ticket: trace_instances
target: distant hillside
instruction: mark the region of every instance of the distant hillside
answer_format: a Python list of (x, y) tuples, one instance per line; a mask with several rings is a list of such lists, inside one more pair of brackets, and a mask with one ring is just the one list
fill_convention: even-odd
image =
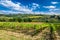
[[(3, 22), (7, 22), (5, 21), (10, 22), (42, 22), (55, 23), (60, 23), (60, 15), (49, 15), (37, 14), (0, 14), (0, 21)], [(7, 20), (6, 21), (6, 19), (7, 19)]]

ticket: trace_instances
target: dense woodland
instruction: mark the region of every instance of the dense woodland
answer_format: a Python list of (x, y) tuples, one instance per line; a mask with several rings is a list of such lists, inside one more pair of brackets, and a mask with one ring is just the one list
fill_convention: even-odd
[(37, 14), (0, 14), (0, 22), (42, 22), (55, 23), (60, 23), (60, 15), (49, 15)]

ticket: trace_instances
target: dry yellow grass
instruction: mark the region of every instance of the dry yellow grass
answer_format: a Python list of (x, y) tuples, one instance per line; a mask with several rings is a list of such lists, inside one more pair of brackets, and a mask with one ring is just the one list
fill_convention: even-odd
[(31, 40), (31, 37), (29, 35), (27, 36), (21, 33), (12, 32), (10, 31), (0, 30), (0, 40)]

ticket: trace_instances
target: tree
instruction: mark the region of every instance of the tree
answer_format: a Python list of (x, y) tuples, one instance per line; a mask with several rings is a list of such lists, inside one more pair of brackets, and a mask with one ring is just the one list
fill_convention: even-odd
[(23, 18), (24, 22), (31, 22), (33, 21), (29, 18), (24, 18), (24, 20)]

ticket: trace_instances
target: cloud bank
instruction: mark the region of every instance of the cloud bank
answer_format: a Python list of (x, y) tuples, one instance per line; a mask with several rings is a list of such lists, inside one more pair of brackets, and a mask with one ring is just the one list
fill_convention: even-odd
[[(16, 13), (20, 12), (21, 14), (21, 12), (26, 13), (33, 13), (33, 9), (34, 11), (38, 6), (39, 8), (39, 4), (33, 3), (32, 4), (32, 8), (29, 8), (27, 4), (27, 6), (25, 6), (20, 3), (19, 2), (15, 3), (10, 0), (1, 0), (0, 3), (0, 5), (2, 5), (12, 10), (8, 11), (5, 11), (5, 10), (2, 12), (7, 12), (11, 13), (9, 12), (13, 10), (16, 11), (18, 12)], [(13, 13), (14, 13), (14, 12), (13, 11)]]
[[(1, 5), (11, 10), (0, 10), (0, 12), (3, 12), (3, 13), (31, 13), (32, 15), (34, 12), (35, 14), (47, 14), (48, 13), (48, 14), (51, 14), (51, 13), (53, 14), (54, 13), (56, 14), (55, 11), (60, 11), (60, 9), (55, 6), (56, 4), (58, 4), (59, 2), (51, 2), (52, 5), (44, 6), (45, 5), (41, 6), (40, 4), (34, 3), (28, 5), (23, 5), (23, 4), (21, 4), (20, 2), (16, 2), (15, 4), (12, 0), (0, 0), (0, 5)], [(39, 8), (40, 9), (42, 7), (50, 10), (48, 10), (49, 12), (44, 12), (44, 11), (41, 11), (39, 10), (39, 11), (33, 11)], [(31, 5), (29, 6), (29, 5)], [(30, 6), (32, 6), (30, 7)], [(41, 7), (40, 6), (41, 6)]]

